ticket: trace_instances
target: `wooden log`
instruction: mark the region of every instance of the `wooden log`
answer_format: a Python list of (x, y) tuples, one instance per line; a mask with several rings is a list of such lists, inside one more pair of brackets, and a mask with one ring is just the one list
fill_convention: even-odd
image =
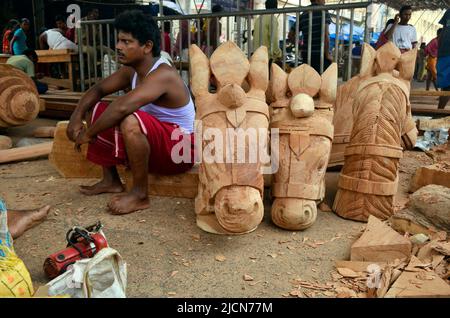
[(395, 231), (387, 225), (372, 215), (369, 218), (367, 226), (365, 231), (362, 235), (351, 247), (351, 261), (380, 262), (389, 262), (398, 259), (410, 258), (412, 245), (410, 241)]
[(438, 119), (424, 120), (419, 120), (419, 129), (422, 130), (430, 130), (443, 128), (448, 129), (450, 128), (450, 116), (449, 116), (442, 118)]
[(49, 157), (50, 161), (55, 168), (63, 177), (70, 178), (100, 178), (102, 175), (101, 167), (90, 162), (86, 159), (87, 145), (82, 145), (81, 150), (81, 154), (74, 149), (74, 143), (67, 138), (66, 133), (68, 121), (62, 121), (57, 124), (54, 136), (54, 146)]
[(0, 163), (4, 163), (35, 158), (43, 156), (50, 154), (51, 150), (52, 150), (53, 142), (48, 142), (35, 145), (5, 150), (0, 150)]
[(0, 127), (7, 127), (23, 125), (36, 118), (39, 111), (39, 100), (36, 88), (32, 80), (23, 72), (9, 65), (0, 65)]
[(4, 150), (12, 148), (12, 141), (9, 137), (0, 135), (0, 150)]
[(416, 105), (412, 104), (412, 110), (411, 110), (413, 115), (446, 115), (446, 116), (450, 115), (450, 109), (437, 109), (437, 104), (435, 105), (424, 105), (428, 107), (417, 107)]
[(427, 185), (433, 184), (445, 186), (450, 188), (450, 163), (443, 162), (435, 164), (418, 168), (415, 173), (411, 180), (409, 191), (411, 193), (416, 191), (420, 188)]
[(42, 126), (44, 127), (39, 127), (34, 130), (32, 134), (33, 134), (33, 137), (40, 138), (53, 138), (55, 134), (56, 127), (50, 126)]

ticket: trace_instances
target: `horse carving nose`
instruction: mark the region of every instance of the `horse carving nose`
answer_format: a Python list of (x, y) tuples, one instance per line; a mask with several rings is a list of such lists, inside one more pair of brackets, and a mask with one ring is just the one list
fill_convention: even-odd
[(315, 107), (314, 105), (314, 101), (312, 97), (306, 94), (302, 93), (300, 93), (293, 97), (290, 104), (290, 108), (294, 116), (298, 118), (309, 117), (313, 115)]
[(235, 84), (229, 84), (220, 89), (220, 90), (218, 94), (218, 100), (224, 105), (231, 109), (236, 108), (237, 108), (243, 105), (246, 99), (246, 94), (244, 90), (239, 85)]

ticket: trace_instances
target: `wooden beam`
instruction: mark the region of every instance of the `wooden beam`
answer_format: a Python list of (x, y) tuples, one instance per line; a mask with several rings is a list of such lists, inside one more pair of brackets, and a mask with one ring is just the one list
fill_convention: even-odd
[(0, 150), (0, 163), (4, 163), (21, 160), (25, 160), (47, 155), (50, 154), (53, 145), (53, 141), (44, 143), (28, 146), (16, 148), (5, 150)]
[(72, 86), (72, 84), (70, 79), (59, 79), (47, 77), (45, 77), (41, 79), (38, 81), (45, 83), (49, 85), (58, 86), (56, 87), (71, 88)]
[(411, 96), (450, 96), (450, 91), (435, 91), (417, 90), (411, 90), (410, 95)]
[[(450, 115), (450, 109), (437, 109), (437, 105), (435, 108), (422, 108), (413, 107), (416, 105), (412, 105), (412, 114), (415, 115), (429, 115), (427, 114), (434, 115), (446, 115), (446, 116)], [(431, 107), (433, 107), (433, 105), (428, 105)]]

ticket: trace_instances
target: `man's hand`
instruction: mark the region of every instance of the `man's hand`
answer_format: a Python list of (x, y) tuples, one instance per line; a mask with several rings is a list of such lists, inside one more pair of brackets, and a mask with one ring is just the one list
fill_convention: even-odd
[(78, 139), (77, 138), (81, 132), (84, 128), (84, 125), (81, 119), (71, 118), (67, 128), (66, 134), (69, 139), (70, 140), (74, 142)]
[(75, 150), (79, 152), (81, 152), (81, 145), (89, 143), (94, 139), (90, 137), (89, 137), (87, 133), (87, 130), (83, 128), (79, 133), (76, 139), (75, 144)]

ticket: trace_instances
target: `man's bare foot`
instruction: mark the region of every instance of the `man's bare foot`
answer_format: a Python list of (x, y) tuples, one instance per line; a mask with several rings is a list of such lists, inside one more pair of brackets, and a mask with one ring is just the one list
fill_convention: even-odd
[(124, 191), (124, 187), (120, 181), (107, 181), (104, 179), (99, 182), (91, 186), (80, 186), (80, 192), (86, 195), (95, 195), (103, 193), (120, 193)]
[(110, 209), (112, 214), (118, 215), (123, 214), (127, 214), (136, 211), (145, 209), (149, 207), (149, 199), (146, 195), (143, 199), (140, 195), (133, 193), (127, 193), (125, 194), (117, 195), (112, 198), (108, 204), (109, 209)]
[(24, 232), (41, 223), (47, 216), (50, 209), (49, 204), (39, 209), (33, 210), (15, 211), (17, 210), (8, 210), (7, 215), (8, 219), (7, 219), (9, 231), (14, 240), (15, 239), (22, 235)]

